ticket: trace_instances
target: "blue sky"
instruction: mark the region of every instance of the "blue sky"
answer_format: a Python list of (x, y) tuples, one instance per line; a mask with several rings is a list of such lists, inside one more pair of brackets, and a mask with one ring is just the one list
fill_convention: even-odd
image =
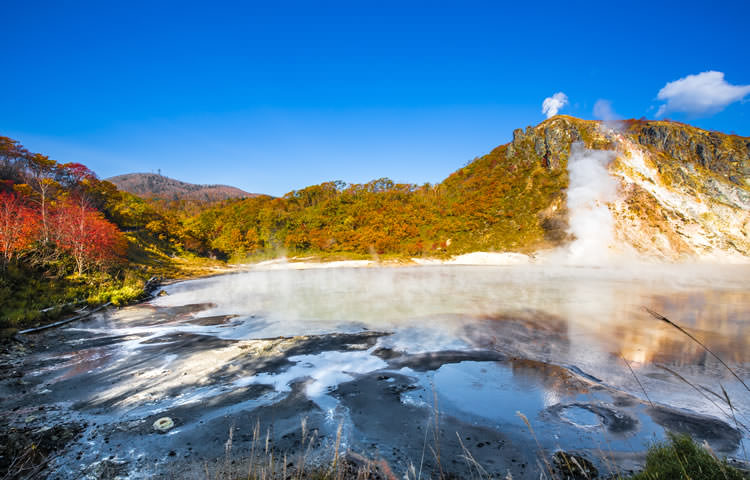
[[(596, 101), (606, 99), (619, 117), (654, 117), (666, 100), (656, 99), (665, 84), (708, 71), (722, 72), (729, 85), (750, 85), (747, 21), (750, 16), (750, 2), (512, 2), (282, 2), (45, 2), (5, 0), (0, 35), (4, 73), (0, 77), (0, 133), (61, 162), (77, 161), (86, 164), (102, 177), (138, 171), (155, 171), (193, 183), (226, 183), (251, 191), (276, 195), (334, 178), (355, 183), (385, 176), (408, 183), (438, 182), (466, 162), (509, 140), (513, 129), (543, 122), (542, 100), (564, 91), (569, 103), (560, 112), (591, 119)], [(691, 91), (676, 94), (665, 116), (707, 128), (750, 136), (750, 95), (705, 113), (682, 108)]]

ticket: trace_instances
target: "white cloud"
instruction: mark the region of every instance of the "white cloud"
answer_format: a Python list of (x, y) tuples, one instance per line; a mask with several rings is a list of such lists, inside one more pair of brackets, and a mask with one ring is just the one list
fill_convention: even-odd
[(724, 80), (724, 72), (709, 71), (689, 76), (668, 83), (658, 92), (657, 99), (667, 102), (660, 106), (656, 114), (657, 118), (668, 112), (682, 112), (694, 116), (710, 115), (717, 113), (732, 103), (740, 100), (750, 93), (750, 85), (731, 85)]
[(544, 99), (542, 107), (542, 112), (549, 118), (553, 116), (557, 115), (558, 111), (568, 104), (568, 97), (562, 92), (556, 92), (552, 97), (548, 97)]

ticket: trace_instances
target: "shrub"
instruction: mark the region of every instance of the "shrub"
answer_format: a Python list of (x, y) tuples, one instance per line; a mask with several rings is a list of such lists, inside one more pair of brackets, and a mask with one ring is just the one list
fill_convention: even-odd
[(728, 465), (725, 459), (721, 461), (711, 452), (698, 445), (688, 436), (668, 433), (668, 438), (666, 442), (656, 444), (649, 448), (644, 471), (634, 475), (630, 480), (674, 480), (678, 479), (703, 480), (723, 479), (728, 480), (741, 480), (750, 478), (737, 469)]

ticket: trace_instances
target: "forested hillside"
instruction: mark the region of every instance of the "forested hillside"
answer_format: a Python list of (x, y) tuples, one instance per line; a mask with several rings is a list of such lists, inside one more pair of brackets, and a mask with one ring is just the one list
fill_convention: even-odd
[(281, 198), (261, 197), (232, 202), (210, 209), (189, 220), (185, 228), (207, 250), (238, 259), (254, 254), (269, 253), (301, 254), (305, 253), (371, 255), (441, 256), (475, 250), (511, 250), (528, 252), (560, 242), (564, 237), (559, 212), (544, 211), (554, 202), (564, 200), (563, 189), (567, 183), (565, 170), (550, 172), (538, 162), (509, 160), (505, 154), (505, 147), (501, 147), (452, 175), (440, 185), (397, 184), (386, 178), (363, 184), (348, 185), (341, 182), (329, 182), (294, 191)]
[(19, 143), (7, 137), (0, 138), (0, 328), (6, 329), (27, 326), (58, 315), (62, 309), (81, 302), (100, 303), (108, 301), (118, 304), (137, 298), (142, 293), (145, 280), (155, 274), (178, 275), (189, 262), (190, 255), (184, 249), (180, 240), (180, 222), (175, 214), (157, 209), (136, 196), (120, 191), (111, 183), (99, 180), (86, 166), (76, 163), (61, 164), (41, 154), (30, 152)]

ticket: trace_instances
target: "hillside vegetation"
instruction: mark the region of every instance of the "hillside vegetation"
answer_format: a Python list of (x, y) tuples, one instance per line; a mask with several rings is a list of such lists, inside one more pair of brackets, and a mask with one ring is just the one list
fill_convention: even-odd
[[(562, 245), (569, 241), (566, 190), (568, 183), (567, 163), (572, 142), (582, 142), (587, 148), (616, 150), (618, 158), (609, 169), (621, 182), (620, 200), (611, 205), (620, 241), (639, 251), (672, 260), (719, 251), (745, 256), (750, 255), (748, 212), (750, 208), (750, 139), (710, 132), (670, 121), (625, 121), (612, 128), (593, 122), (558, 115), (534, 127), (514, 131), (513, 141), (469, 163), (437, 185), (397, 184), (386, 178), (363, 184), (325, 183), (290, 192), (282, 198), (260, 197), (228, 202), (208, 209), (186, 221), (185, 227), (202, 251), (239, 261), (256, 256), (285, 254), (349, 255), (448, 256), (477, 250), (531, 252)], [(637, 155), (643, 165), (637, 172), (631, 160)]]
[(0, 137), (0, 331), (7, 333), (53, 319), (63, 312), (81, 304), (111, 302), (117, 305), (139, 298), (147, 279), (155, 275), (175, 277), (205, 270), (210, 261), (199, 258), (185, 249), (181, 241), (181, 223), (174, 212), (162, 210), (131, 194), (120, 191), (111, 183), (99, 180), (94, 173), (83, 165), (75, 163), (61, 164), (43, 155), (30, 152), (17, 142), (6, 137)]
[[(669, 121), (626, 121), (613, 126), (558, 115), (534, 127), (514, 131), (512, 141), (467, 164), (436, 185), (397, 184), (385, 177), (362, 185), (334, 181), (295, 190), (279, 198), (261, 195), (215, 201), (186, 201), (178, 191), (201, 192), (203, 188), (154, 175), (143, 199), (119, 189), (79, 164), (59, 164), (43, 155), (28, 152), (17, 142), (0, 136), (0, 246), (3, 254), (0, 284), (0, 312), (4, 328), (24, 326), (45, 320), (39, 310), (81, 300), (126, 302), (140, 295), (143, 283), (150, 275), (179, 276), (202, 271), (216, 259), (240, 262), (283, 255), (313, 255), (330, 258), (448, 256), (474, 251), (510, 251), (528, 253), (561, 246), (570, 241), (566, 197), (568, 160), (573, 142), (582, 142), (586, 148), (614, 150), (617, 154), (608, 171), (620, 182), (619, 199), (610, 205), (620, 243), (642, 253), (672, 260), (716, 254), (745, 259), (750, 258), (750, 138), (720, 134)], [(137, 183), (151, 176), (139, 174)], [(175, 192), (177, 201), (167, 199)]]

